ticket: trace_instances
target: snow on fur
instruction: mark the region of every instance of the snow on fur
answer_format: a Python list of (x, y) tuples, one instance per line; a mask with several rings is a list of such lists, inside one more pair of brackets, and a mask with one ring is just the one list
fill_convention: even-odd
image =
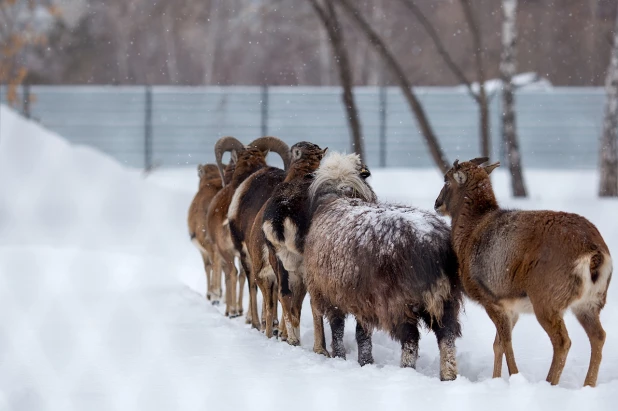
[[(618, 388), (618, 357), (611, 350), (618, 345), (618, 280), (611, 283), (603, 319), (607, 326), (606, 348), (596, 389), (581, 389), (591, 349), (587, 337), (570, 313), (565, 317), (573, 344), (558, 388), (544, 382), (551, 357), (551, 343), (533, 316), (521, 316), (512, 336), (522, 374), (492, 380), (494, 327), (481, 307), (469, 302), (462, 317), (463, 335), (457, 342), (458, 380), (442, 384), (438, 378), (439, 353), (433, 335), (422, 336), (416, 370), (399, 369), (401, 345), (382, 332), (373, 333), (374, 364), (360, 368), (356, 361), (329, 359), (313, 353), (313, 325), (309, 298), (305, 299), (301, 321), (302, 347), (291, 347), (249, 329), (242, 318), (231, 320), (222, 317), (223, 308), (207, 304), (202, 263), (189, 240), (183, 222), (197, 186), (196, 168), (160, 169), (144, 180), (136, 170), (127, 169), (95, 150), (71, 146), (62, 138), (2, 107), (0, 115), (0, 343), (3, 361), (0, 376), (0, 409), (17, 410), (46, 409), (155, 410), (203, 410), (272, 409), (274, 398), (293, 405), (296, 411), (337, 408), (344, 410), (410, 408), (411, 401), (418, 410), (462, 409), (467, 410), (609, 410), (615, 405)], [(611, 251), (618, 250), (618, 222), (615, 201), (596, 199), (597, 177), (594, 171), (525, 171), (531, 198), (524, 200), (510, 199), (508, 172), (496, 169), (493, 183), (501, 204), (528, 209), (556, 209), (583, 214), (603, 231)], [(372, 185), (381, 197), (430, 209), (442, 185), (442, 175), (435, 170), (373, 169)], [(347, 319), (344, 342), (348, 358), (357, 358), (354, 318)], [(326, 344), (332, 340), (327, 325)]]

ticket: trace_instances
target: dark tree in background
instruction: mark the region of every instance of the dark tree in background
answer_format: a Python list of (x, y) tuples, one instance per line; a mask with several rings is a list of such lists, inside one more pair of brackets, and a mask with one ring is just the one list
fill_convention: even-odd
[(479, 108), (480, 142), (480, 151), (482, 156), (490, 157), (491, 153), (491, 140), (489, 120), (489, 105), (485, 87), (485, 72), (483, 63), (482, 46), (481, 36), (478, 24), (469, 2), (465, 0), (461, 0), (465, 18), (471, 32), (475, 59), (477, 78), (479, 88), (478, 92), (474, 90), (471, 83), (446, 48), (433, 24), (429, 20), (414, 0), (400, 0), (416, 18), (423, 27), (435, 46), (437, 52), (453, 75), (463, 84), (466, 86), (470, 95), (477, 104)]
[(605, 85), (606, 91), (606, 101), (604, 123), (600, 149), (600, 182), (599, 195), (603, 197), (614, 197), (618, 196), (618, 152), (617, 148), (618, 118), (618, 13), (617, 11), (613, 39), (613, 45), (609, 65), (608, 65)]
[(420, 130), (424, 138), (436, 166), (444, 173), (449, 169), (450, 165), (440, 145), (422, 105), (416, 96), (412, 88), (412, 85), (406, 73), (401, 66), (394, 55), (386, 44), (363, 16), (352, 0), (337, 0), (342, 7), (355, 22), (357, 26), (365, 35), (373, 47), (383, 60), (385, 65), (392, 71), (395, 80), (399, 86), (411, 110), (415, 116)]
[(345, 107), (351, 135), (352, 139), (352, 151), (360, 155), (362, 161), (365, 161), (363, 142), (361, 127), (353, 92), (353, 80), (347, 51), (344, 40), (342, 28), (340, 23), (334, 6), (331, 0), (324, 0), (322, 5), (319, 0), (308, 0), (311, 4), (328, 34), (334, 59), (337, 65), (341, 84), (343, 90), (342, 95), (343, 103)]
[(476, 100), (479, 106), (480, 116), (481, 148), (482, 157), (491, 157), (491, 140), (489, 124), (489, 113), (488, 100), (485, 87), (485, 71), (483, 63), (483, 59), (484, 49), (479, 24), (479, 20), (476, 16), (473, 10), (469, 0), (461, 0), (461, 2), (465, 17), (467, 23), (472, 37), (473, 51), (475, 59), (475, 65), (479, 90), (476, 96)]
[[(27, 56), (28, 82), (52, 84), (146, 84), (217, 85), (333, 85), (338, 77), (335, 64), (324, 64), (324, 57), (330, 54), (328, 39), (312, 9), (308, 1), (272, 0), (40, 0), (56, 5), (63, 16), (50, 35), (52, 41)], [(558, 86), (590, 86), (603, 84), (611, 46), (607, 40), (607, 32), (613, 29), (616, 0), (582, 0), (554, 1), (526, 0), (519, 3), (518, 22), (520, 44), (518, 70), (538, 72)], [(415, 86), (448, 86), (464, 83), (446, 67), (428, 32), (408, 14), (402, 0), (356, 1), (352, 2), (387, 45)], [(474, 32), (462, 12), (463, 0), (451, 1), (414, 0), (440, 36), (452, 58), (467, 78), (479, 80)], [(499, 32), (502, 23), (501, 2), (493, 0), (467, 0), (472, 10), (481, 43), (483, 74), (487, 79), (497, 78), (501, 47)], [(346, 47), (356, 85), (396, 85), (395, 77), (383, 75), (383, 65), (369, 43), (352, 41), (363, 34), (342, 17), (347, 42)], [(31, 0), (1, 0), (26, 4)]]
[(517, 6), (517, 0), (502, 0), (503, 21), (502, 40), (503, 48), (501, 57), (500, 68), (502, 83), (502, 98), (503, 102), (502, 113), (502, 131), (508, 165), (511, 176), (512, 190), (513, 197), (524, 197), (527, 195), (523, 177), (520, 153), (516, 129), (516, 117), (515, 112), (514, 89), (512, 78), (516, 71), (516, 52), (517, 32), (516, 28)]

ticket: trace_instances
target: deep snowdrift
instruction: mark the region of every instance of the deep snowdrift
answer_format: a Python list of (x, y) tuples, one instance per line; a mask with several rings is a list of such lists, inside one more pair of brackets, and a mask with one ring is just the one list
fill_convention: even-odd
[[(269, 409), (280, 407), (342, 409), (406, 408), (423, 409), (564, 409), (613, 409), (618, 398), (618, 355), (613, 351), (618, 342), (618, 286), (613, 282), (602, 318), (608, 334), (597, 389), (581, 388), (589, 360), (589, 347), (586, 335), (569, 313), (566, 322), (573, 343), (559, 388), (543, 382), (551, 360), (551, 343), (533, 317), (523, 316), (514, 332), (514, 347), (521, 375), (504, 379), (491, 380), (493, 326), (480, 307), (468, 303), (462, 319), (464, 336), (458, 342), (459, 380), (445, 384), (438, 379), (438, 351), (433, 334), (423, 332), (417, 371), (398, 369), (400, 347), (381, 332), (374, 335), (375, 364), (361, 369), (355, 361), (354, 322), (348, 320), (345, 339), (348, 361), (329, 359), (311, 353), (313, 339), (309, 306), (306, 300), (301, 329), (302, 347), (293, 347), (264, 337), (244, 324), (243, 318), (229, 320), (203, 298), (205, 284), (200, 258), (186, 237), (185, 214), (198, 182), (195, 169), (160, 171), (144, 180), (137, 171), (127, 170), (98, 152), (68, 145), (64, 140), (2, 107), (0, 115), (0, 409), (33, 410), (134, 409)], [(618, 220), (614, 215), (618, 202), (594, 199), (596, 180), (593, 173), (532, 172), (527, 175), (532, 197), (524, 201), (509, 201), (506, 177), (498, 172), (494, 182), (503, 205), (560, 209), (581, 213), (598, 225), (612, 251), (618, 249)], [(436, 171), (375, 170), (372, 184), (381, 197), (430, 208), (441, 186), (441, 177)]]

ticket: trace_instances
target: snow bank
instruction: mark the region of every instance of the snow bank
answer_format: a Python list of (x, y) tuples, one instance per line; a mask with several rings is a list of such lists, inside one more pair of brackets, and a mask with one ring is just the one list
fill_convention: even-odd
[(130, 172), (112, 159), (88, 147), (70, 145), (66, 140), (34, 123), (22, 118), (12, 110), (2, 107), (0, 113), (0, 244), (46, 245), (79, 247), (83, 249), (103, 249), (129, 253), (136, 252), (156, 255), (174, 253), (184, 250), (175, 246), (187, 236), (185, 218), (177, 211), (187, 207), (193, 195), (189, 190), (162, 189), (144, 181), (138, 172)]
[[(602, 318), (608, 333), (597, 389), (581, 388), (589, 358), (588, 340), (571, 314), (566, 319), (573, 344), (559, 388), (543, 382), (551, 360), (551, 343), (533, 317), (522, 317), (514, 332), (514, 347), (521, 374), (510, 378), (491, 380), (494, 327), (479, 306), (468, 304), (462, 318), (464, 336), (458, 342), (459, 380), (447, 383), (438, 381), (439, 357), (434, 335), (423, 333), (417, 370), (399, 369), (400, 347), (381, 332), (374, 335), (374, 364), (361, 369), (355, 361), (354, 321), (348, 320), (344, 340), (349, 360), (329, 359), (312, 353), (313, 337), (309, 306), (306, 300), (301, 325), (302, 347), (293, 347), (267, 338), (245, 325), (243, 318), (228, 320), (202, 297), (205, 285), (200, 258), (188, 240), (185, 226), (186, 210), (198, 184), (195, 169), (160, 170), (144, 180), (140, 175), (87, 148), (70, 146), (59, 137), (1, 107), (0, 118), (0, 410), (140, 410), (226, 410), (292, 407), (299, 410), (326, 409), (413, 409), (538, 410), (613, 409), (618, 398), (618, 355), (612, 350), (618, 343), (618, 290), (613, 282)], [(526, 175), (532, 194), (531, 199), (517, 202), (509, 199), (505, 176), (497, 171), (494, 181), (502, 204), (530, 208), (553, 208), (580, 212), (598, 225), (613, 251), (618, 247), (617, 201), (595, 199), (596, 176), (590, 173), (531, 172)], [(435, 171), (373, 170), (372, 183), (380, 197), (431, 209), (443, 178)]]

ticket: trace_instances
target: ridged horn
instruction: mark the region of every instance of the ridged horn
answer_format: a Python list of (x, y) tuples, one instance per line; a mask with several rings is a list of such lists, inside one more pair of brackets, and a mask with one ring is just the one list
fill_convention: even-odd
[(484, 163), (488, 161), (490, 159), (487, 157), (478, 157), (480, 158), (475, 158), (469, 161), (472, 163), (478, 166), (479, 166)]
[(265, 137), (261, 137), (251, 142), (248, 146), (256, 147), (261, 150), (269, 150), (275, 152), (280, 155), (283, 161), (284, 165), (284, 170), (287, 171), (290, 165), (291, 159), (289, 146), (277, 137), (267, 136)]
[(225, 186), (224, 171), (224, 167), (222, 163), (222, 158), (224, 153), (230, 151), (236, 150), (238, 152), (243, 151), (245, 148), (241, 142), (234, 137), (230, 136), (226, 136), (219, 139), (216, 143), (214, 149), (217, 165), (222, 182), (223, 186)]

